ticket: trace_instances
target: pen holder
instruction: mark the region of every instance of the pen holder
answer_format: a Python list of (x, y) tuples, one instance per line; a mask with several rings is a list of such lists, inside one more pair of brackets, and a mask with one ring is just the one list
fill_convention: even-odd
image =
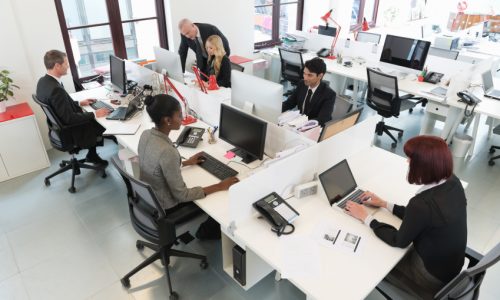
[(214, 133), (212, 129), (210, 127), (207, 131), (209, 135), (208, 139), (208, 143), (211, 144), (215, 144), (217, 141)]

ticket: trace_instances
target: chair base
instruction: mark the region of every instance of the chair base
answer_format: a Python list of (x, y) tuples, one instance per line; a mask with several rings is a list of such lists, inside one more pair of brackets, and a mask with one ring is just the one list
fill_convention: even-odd
[(50, 186), (50, 179), (58, 175), (70, 170), (72, 171), (71, 185), (68, 191), (71, 193), (75, 193), (76, 189), (74, 185), (76, 175), (81, 175), (81, 169), (90, 169), (98, 171), (102, 171), (102, 179), (107, 177), (105, 170), (106, 166), (90, 165), (85, 163), (86, 159), (77, 159), (73, 153), (71, 160), (63, 160), (59, 165), (60, 169), (45, 178), (44, 182), (46, 186)]
[[(495, 160), (500, 158), (500, 155), (496, 155), (496, 156), (490, 158), (488, 162), (489, 165), (491, 166), (495, 165)], [(491, 154), (493, 154), (494, 153), (496, 149), (500, 149), (500, 146), (491, 146), (489, 152)]]
[(178, 294), (172, 290), (172, 287), (169, 270), (170, 258), (173, 257), (183, 257), (197, 259), (201, 260), (200, 265), (200, 269), (206, 269), (208, 266), (208, 264), (206, 256), (196, 254), (169, 248), (169, 246), (165, 246), (161, 247), (158, 245), (139, 240), (137, 240), (136, 245), (137, 249), (140, 250), (144, 249), (146, 247), (156, 252), (149, 257), (135, 268), (124, 276), (120, 281), (125, 288), (130, 288), (130, 278), (135, 274), (152, 263), (159, 259), (161, 260), (162, 264), (165, 268), (166, 275), (170, 294), (169, 299), (172, 300), (178, 299)]
[(394, 141), (391, 145), (392, 148), (395, 148), (397, 145), (397, 141), (396, 139), (390, 131), (390, 130), (397, 131), (398, 133), (398, 139), (400, 139), (403, 135), (404, 131), (401, 129), (396, 128), (385, 124), (385, 123), (382, 118), (382, 120), (381, 121), (377, 123), (376, 127), (375, 132), (377, 135), (382, 136), (384, 132), (385, 133)]

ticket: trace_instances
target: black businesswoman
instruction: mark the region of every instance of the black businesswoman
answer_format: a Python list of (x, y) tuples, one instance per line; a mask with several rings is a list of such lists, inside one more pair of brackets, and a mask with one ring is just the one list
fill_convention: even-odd
[(178, 151), (170, 140), (169, 135), (172, 130), (177, 130), (181, 127), (182, 114), (181, 107), (178, 101), (171, 96), (163, 94), (152, 97), (148, 96), (145, 101), (148, 113), (155, 125), (153, 129), (145, 130), (141, 135), (138, 148), (140, 172), (140, 179), (151, 185), (160, 203), (165, 210), (169, 214), (187, 205), (196, 205), (191, 201), (203, 198), (207, 195), (218, 191), (227, 190), (230, 186), (239, 180), (235, 177), (231, 177), (211, 186), (203, 187), (196, 187), (188, 188), (183, 180), (180, 168), (198, 164), (204, 159), (200, 153), (196, 154), (185, 161), (181, 161), (181, 157)]
[(307, 115), (310, 120), (317, 120), (321, 126), (330, 121), (334, 106), (336, 94), (326, 83), (322, 81), (323, 77), (326, 72), (326, 64), (321, 58), (314, 58), (305, 62), (303, 73), (304, 79), (298, 83), (297, 87), (293, 93), (282, 105), (282, 112), (298, 107), (301, 114)]
[(429, 299), (459, 273), (464, 263), (467, 235), (466, 212), (466, 197), (460, 181), (452, 172), (453, 168), (453, 163), (450, 151), (446, 143), (440, 138), (432, 136), (417, 136), (407, 141), (404, 147), (404, 151), (408, 158), (409, 168), (407, 179), (410, 184), (417, 184), (422, 186), (415, 196), (411, 198), (407, 206), (401, 206), (389, 203), (371, 192), (366, 192), (368, 199), (365, 203), (373, 206), (386, 208), (402, 220), (401, 227), (397, 229), (390, 225), (378, 221), (368, 214), (363, 206), (349, 201), (346, 207), (347, 213), (359, 219), (371, 227), (378, 237), (391, 246), (403, 248), (413, 243), (413, 247), (391, 272), (386, 279), (390, 282), (404, 289), (419, 298)]

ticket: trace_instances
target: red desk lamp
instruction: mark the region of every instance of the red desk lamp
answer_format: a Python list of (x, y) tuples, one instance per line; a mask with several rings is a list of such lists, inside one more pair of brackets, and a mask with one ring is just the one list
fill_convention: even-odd
[(182, 125), (186, 125), (197, 122), (197, 119), (189, 114), (189, 109), (187, 101), (180, 93), (175, 86), (166, 75), (164, 75), (164, 79), (165, 89), (167, 92), (167, 83), (169, 87), (170, 86), (179, 99), (183, 102), (184, 106), (185, 114), (184, 112), (184, 117), (181, 123)]
[(217, 83), (215, 75), (212, 75), (208, 76), (202, 72), (195, 66), (193, 66), (193, 71), (194, 71), (200, 85), (200, 87), (203, 83), (203, 81), (201, 79), (200, 74), (207, 78), (209, 83), (208, 88), (208, 90), (218, 90), (219, 88), (218, 84)]
[(336, 59), (336, 57), (334, 54), (334, 50), (339, 34), (341, 30), (341, 26), (332, 18), (331, 19), (331, 14), (333, 10), (334, 9), (330, 9), (325, 15), (320, 18), (326, 23), (326, 26), (328, 26), (328, 22), (330, 21), (334, 23), (337, 29), (336, 32), (336, 34), (332, 43), (330, 51), (330, 55), (326, 58), (332, 59)]

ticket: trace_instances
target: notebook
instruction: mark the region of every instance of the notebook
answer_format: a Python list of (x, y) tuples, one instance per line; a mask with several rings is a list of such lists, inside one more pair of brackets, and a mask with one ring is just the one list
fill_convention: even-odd
[(494, 87), (493, 78), (490, 69), (482, 74), (483, 88), (485, 92), (484, 91), (484, 96), (495, 99), (500, 100), (500, 90), (498, 90), (494, 89)]

